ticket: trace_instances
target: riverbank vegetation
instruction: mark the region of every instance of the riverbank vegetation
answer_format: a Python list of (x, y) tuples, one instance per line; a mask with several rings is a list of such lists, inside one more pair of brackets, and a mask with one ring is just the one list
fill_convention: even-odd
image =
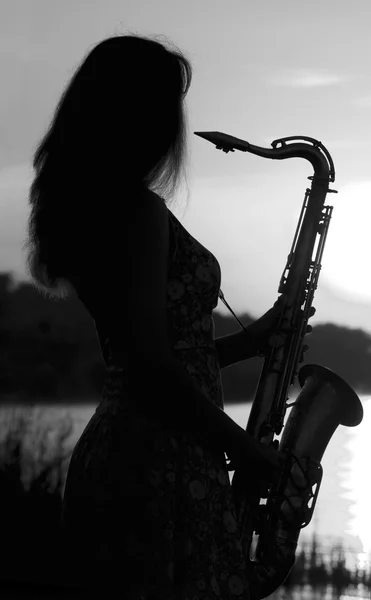
[[(39, 598), (45, 592), (49, 598), (76, 597), (65, 576), (65, 558), (68, 548), (64, 545), (60, 532), (60, 518), (65, 479), (72, 448), (68, 443), (73, 427), (72, 419), (68, 414), (55, 424), (42, 419), (42, 408), (37, 417), (29, 406), (18, 406), (12, 410), (1, 424), (0, 451), (0, 528), (1, 532), (0, 569), (0, 594), (3, 599), (16, 597), (8, 594), (17, 593), (17, 598)], [(342, 541), (325, 550), (314, 536), (309, 543), (298, 548), (296, 564), (279, 592), (289, 598), (294, 590), (308, 588), (318, 590), (331, 586), (339, 599), (346, 589), (348, 594), (360, 597), (360, 590), (371, 590), (371, 566), (369, 562), (361, 567), (357, 562), (352, 568), (348, 563)]]

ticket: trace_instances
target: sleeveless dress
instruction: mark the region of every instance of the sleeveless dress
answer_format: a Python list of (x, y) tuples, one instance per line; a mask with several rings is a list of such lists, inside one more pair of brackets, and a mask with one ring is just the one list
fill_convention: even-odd
[[(213, 446), (207, 434), (180, 434), (134, 410), (135, 399), (129, 397), (128, 380), (122, 367), (114, 364), (111, 354), (110, 338), (102, 317), (92, 314), (106, 365), (107, 373), (101, 401), (74, 448), (70, 461), (63, 499), (62, 525), (66, 538), (71, 567), (78, 580), (90, 588), (106, 590), (111, 585), (115, 590), (114, 597), (133, 600), (249, 600), (249, 588), (224, 451)], [(223, 409), (223, 390), (214, 340), (214, 323), (211, 311), (216, 307), (221, 279), (220, 265), (214, 255), (189, 234), (172, 212), (168, 209), (170, 240), (167, 303), (173, 353), (206, 396), (219, 407)]]

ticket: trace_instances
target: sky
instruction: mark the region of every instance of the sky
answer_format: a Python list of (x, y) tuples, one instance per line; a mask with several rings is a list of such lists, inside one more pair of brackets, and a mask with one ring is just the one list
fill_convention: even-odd
[[(193, 79), (186, 101), (188, 124), (188, 206), (186, 185), (179, 193), (180, 208), (172, 208), (187, 230), (217, 257), (222, 271), (222, 289), (227, 301), (237, 313), (249, 312), (256, 319), (275, 303), (279, 280), (286, 263), (312, 167), (306, 160), (297, 158), (275, 161), (240, 152), (225, 154), (210, 143), (194, 135), (193, 131), (220, 131), (267, 148), (274, 139), (294, 135), (315, 137), (327, 147), (335, 163), (337, 194), (328, 194), (326, 202), (334, 208), (323, 257), (321, 274), (314, 302), (317, 311), (310, 324), (329, 322), (371, 331), (371, 235), (371, 38), (370, 34), (371, 2), (367, 0), (342, 1), (334, 0), (229, 0), (108, 0), (91, 2), (87, 0), (8, 0), (0, 4), (0, 72), (2, 83), (0, 101), (0, 270), (13, 272), (16, 280), (25, 280), (25, 260), (22, 251), (28, 213), (28, 191), (32, 178), (32, 154), (51, 120), (55, 106), (83, 56), (105, 37), (131, 32), (146, 35), (164, 35), (187, 55), (193, 67)], [(219, 302), (218, 310), (227, 315), (227, 309)]]

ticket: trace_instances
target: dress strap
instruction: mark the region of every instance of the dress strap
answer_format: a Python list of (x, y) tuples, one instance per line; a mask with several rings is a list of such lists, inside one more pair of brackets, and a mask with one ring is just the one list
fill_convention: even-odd
[(238, 318), (235, 314), (234, 312), (226, 301), (223, 293), (221, 289), (220, 288), (218, 295), (219, 297), (222, 301), (227, 307), (236, 319), (240, 325), (242, 329), (244, 329), (247, 333), (247, 330), (245, 326), (243, 324)]

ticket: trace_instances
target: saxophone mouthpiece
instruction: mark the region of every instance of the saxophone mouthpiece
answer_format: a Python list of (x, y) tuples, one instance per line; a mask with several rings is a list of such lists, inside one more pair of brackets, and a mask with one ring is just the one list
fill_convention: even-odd
[(194, 132), (194, 134), (205, 139), (210, 142), (215, 144), (217, 149), (221, 149), (225, 152), (233, 151), (236, 149), (243, 151), (248, 151), (250, 144), (247, 142), (231, 135), (216, 131), (207, 131), (205, 132)]

